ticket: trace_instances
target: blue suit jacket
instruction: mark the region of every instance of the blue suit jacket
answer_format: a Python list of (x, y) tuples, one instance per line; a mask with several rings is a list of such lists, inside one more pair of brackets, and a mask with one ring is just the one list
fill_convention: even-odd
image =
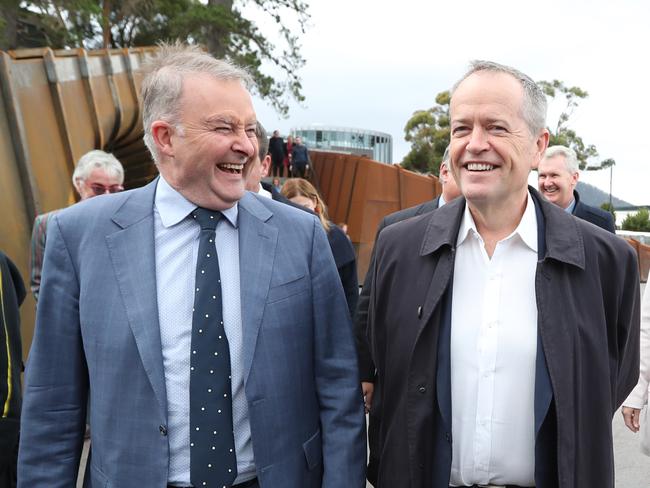
[[(36, 328), (26, 376), (19, 459), (19, 487), (74, 487), (82, 445), (86, 407), (89, 398), (92, 451), (86, 487), (166, 487), (168, 471), (167, 406), (156, 295), (153, 205), (155, 182), (141, 189), (88, 200), (63, 211), (50, 223)], [(352, 331), (344, 296), (325, 235), (314, 215), (247, 193), (239, 203), (240, 268), (245, 386), (257, 473), (262, 487), (363, 487), (366, 452), (363, 411)]]

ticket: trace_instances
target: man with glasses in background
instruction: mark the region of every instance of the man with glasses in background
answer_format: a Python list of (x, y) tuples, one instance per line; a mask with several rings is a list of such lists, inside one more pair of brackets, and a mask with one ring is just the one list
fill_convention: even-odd
[[(73, 186), (82, 200), (109, 193), (116, 193), (123, 190), (124, 172), (122, 165), (112, 154), (99, 150), (91, 150), (82, 156), (77, 163), (72, 178)], [(59, 210), (55, 210), (37, 216), (34, 222), (31, 243), (31, 262), (30, 287), (35, 299), (38, 300), (41, 279), (41, 275), (46, 239), (47, 225), (51, 218)]]

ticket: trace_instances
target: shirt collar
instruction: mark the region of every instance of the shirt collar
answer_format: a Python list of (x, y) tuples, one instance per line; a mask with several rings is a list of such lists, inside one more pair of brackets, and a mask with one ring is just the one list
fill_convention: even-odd
[[(537, 237), (537, 218), (535, 210), (535, 205), (529, 192), (527, 196), (526, 208), (518, 226), (510, 235), (501, 241), (504, 241), (516, 235), (532, 250), (536, 252), (538, 250)], [(461, 222), (456, 243), (457, 247), (461, 245), (471, 234), (480, 236), (476, 228), (475, 222), (469, 209), (469, 205), (465, 205), (465, 208)]]
[(441, 193), (438, 200), (438, 208), (439, 208), (443, 206), (447, 203), (445, 199), (444, 198), (443, 194)]
[[(168, 228), (177, 224), (187, 217), (198, 206), (188, 200), (181, 194), (169, 185), (161, 174), (157, 184), (154, 205), (160, 216), (163, 227)], [(238, 203), (234, 207), (220, 211), (233, 227), (237, 228), (238, 214)]]
[(565, 208), (565, 211), (570, 214), (573, 214), (574, 209), (576, 205), (576, 201), (574, 198), (569, 205)]

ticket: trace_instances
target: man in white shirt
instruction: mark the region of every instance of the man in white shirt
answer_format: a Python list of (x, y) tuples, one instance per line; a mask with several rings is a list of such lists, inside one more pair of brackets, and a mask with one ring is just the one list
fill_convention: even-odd
[(375, 487), (410, 486), (414, 488), (481, 487), (512, 487), (563, 488), (614, 487), (611, 418), (638, 377), (638, 272), (635, 253), (625, 242), (564, 212), (526, 185), (529, 171), (538, 164), (548, 144), (545, 96), (532, 79), (517, 70), (493, 62), (477, 61), (453, 89), (450, 107), (452, 172), (464, 196), (431, 213), (388, 226), (378, 237), (370, 298), (369, 323), (371, 347), (377, 370), (374, 406), (380, 434), (371, 443), (371, 457), (377, 460)]

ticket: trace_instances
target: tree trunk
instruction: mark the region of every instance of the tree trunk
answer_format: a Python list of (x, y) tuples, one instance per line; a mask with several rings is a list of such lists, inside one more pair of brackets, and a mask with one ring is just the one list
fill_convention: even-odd
[(107, 49), (111, 47), (111, 28), (110, 23), (111, 1), (109, 0), (103, 0), (103, 12), (102, 17), (103, 23), (102, 27), (103, 35), (103, 48)]
[[(227, 43), (227, 38), (228, 33), (218, 26), (209, 26), (206, 38), (208, 51), (218, 58), (222, 58), (225, 56)], [(208, 6), (219, 6), (228, 11), (232, 11), (233, 5), (233, 0), (208, 0)]]
[(1, 21), (4, 25), (1, 33), (0, 34), (0, 50), (16, 49), (18, 46), (17, 31), (19, 7), (19, 1), (4, 1), (0, 3), (0, 15)]

